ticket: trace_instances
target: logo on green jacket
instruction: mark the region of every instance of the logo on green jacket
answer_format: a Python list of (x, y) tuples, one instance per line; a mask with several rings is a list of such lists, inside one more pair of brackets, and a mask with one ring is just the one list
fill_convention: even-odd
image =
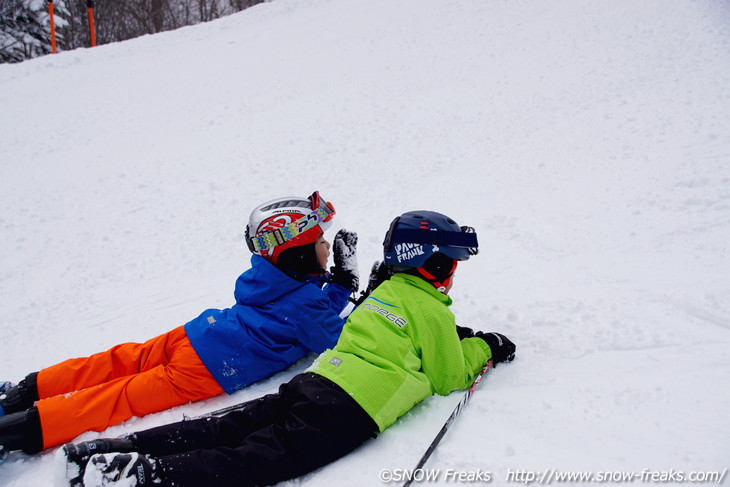
[[(402, 328), (408, 323), (407, 320), (399, 316), (385, 308), (368, 302), (364, 302), (361, 306), (363, 309), (375, 312), (383, 316), (387, 319), (392, 322), (400, 328)], [(384, 302), (372, 297), (367, 298), (372, 300), (384, 305), (395, 308), (399, 308), (397, 306)]]

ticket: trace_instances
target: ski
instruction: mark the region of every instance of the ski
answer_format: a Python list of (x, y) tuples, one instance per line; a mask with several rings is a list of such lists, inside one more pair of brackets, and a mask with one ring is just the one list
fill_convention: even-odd
[[(475, 378), (467, 391), (447, 420), (426, 451), (422, 456), (416, 466), (411, 472), (415, 472), (419, 470), (423, 467), (442, 439), (451, 425), (464, 407), (470, 398), (476, 388), (485, 376), (488, 371), (492, 368), (492, 361), (489, 360)], [(412, 474), (403, 485), (403, 487), (409, 487), (414, 479)]]

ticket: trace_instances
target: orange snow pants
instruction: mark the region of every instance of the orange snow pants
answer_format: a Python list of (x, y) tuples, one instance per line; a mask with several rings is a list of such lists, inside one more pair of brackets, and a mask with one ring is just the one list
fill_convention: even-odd
[(185, 403), (215, 396), (224, 392), (199, 358), (186, 335), (184, 327), (180, 327), (143, 343), (125, 343), (89, 357), (71, 359), (40, 371), (37, 378), (38, 391), (40, 400), (36, 402), (41, 422), (44, 448), (62, 444), (89, 430), (99, 431), (135, 416), (139, 417)]

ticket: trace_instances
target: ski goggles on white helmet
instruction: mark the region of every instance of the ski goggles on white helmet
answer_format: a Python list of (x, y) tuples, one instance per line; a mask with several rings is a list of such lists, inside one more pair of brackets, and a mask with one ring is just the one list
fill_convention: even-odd
[[(332, 204), (323, 200), (318, 191), (316, 191), (306, 199), (298, 197), (285, 197), (270, 201), (255, 209), (252, 213), (246, 231), (246, 241), (251, 253), (264, 254), (276, 247), (285, 246), (289, 242), (318, 226), (324, 231), (329, 227), (336, 212)], [(298, 242), (301, 244), (309, 242)]]

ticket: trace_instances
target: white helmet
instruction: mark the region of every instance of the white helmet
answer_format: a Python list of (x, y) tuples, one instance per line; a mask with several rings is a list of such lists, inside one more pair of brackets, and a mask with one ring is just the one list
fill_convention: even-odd
[(252, 211), (246, 230), (246, 241), (249, 248), (253, 253), (264, 257), (276, 264), (281, 252), (289, 248), (312, 243), (316, 241), (331, 224), (332, 219), (336, 213), (332, 204), (321, 199), (318, 190), (307, 198), (295, 197), (287, 197), (279, 198), (266, 202)]

